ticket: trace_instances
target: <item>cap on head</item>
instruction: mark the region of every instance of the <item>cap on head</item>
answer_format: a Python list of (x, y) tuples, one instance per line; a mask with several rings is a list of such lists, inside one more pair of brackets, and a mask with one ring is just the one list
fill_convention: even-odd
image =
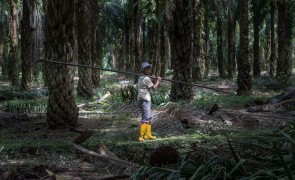
[(149, 62), (146, 62), (142, 63), (141, 67), (141, 71), (142, 71), (147, 67), (152, 67), (152, 64), (147, 63)]

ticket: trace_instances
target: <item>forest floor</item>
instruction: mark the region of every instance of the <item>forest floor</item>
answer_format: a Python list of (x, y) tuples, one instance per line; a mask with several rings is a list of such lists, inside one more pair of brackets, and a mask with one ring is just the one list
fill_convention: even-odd
[[(158, 148), (162, 146), (170, 146), (176, 149), (182, 159), (189, 155), (191, 159), (196, 159), (200, 162), (207, 161), (213, 154), (230, 158), (234, 157), (232, 147), (238, 152), (244, 151), (247, 143), (264, 144), (276, 128), (283, 127), (293, 122), (294, 118), (294, 110), (281, 104), (277, 105), (270, 104), (271, 97), (282, 92), (264, 89), (266, 80), (259, 80), (255, 85), (252, 96), (242, 96), (238, 97), (234, 95), (220, 94), (210, 90), (194, 88), (195, 96), (192, 102), (179, 102), (175, 103), (169, 101), (169, 83), (163, 83), (161, 88), (153, 94), (153, 112), (154, 116), (153, 127), (153, 132), (158, 138), (153, 141), (137, 142), (139, 125), (140, 113), (134, 98), (134, 91), (128, 86), (128, 82), (119, 76), (105, 75), (103, 79), (101, 88), (94, 91), (95, 97), (89, 100), (79, 98), (75, 99), (78, 105), (86, 103), (81, 109), (77, 128), (49, 130), (46, 123), (46, 97), (21, 99), (11, 98), (0, 103), (0, 112), (2, 120), (0, 127), (0, 179), (84, 179), (107, 179), (118, 173), (117, 169), (110, 169), (107, 164), (103, 169), (99, 161), (94, 163), (81, 158), (81, 153), (73, 146), (73, 141), (86, 129), (94, 132), (91, 137), (82, 143), (83, 147), (101, 154), (107, 151), (117, 158), (126, 161), (142, 166), (151, 166), (151, 160), (150, 155)], [(235, 82), (231, 80), (222, 80), (212, 77), (203, 83), (210, 86), (234, 92), (236, 88)], [(108, 92), (111, 94), (106, 100), (97, 104), (92, 104)], [(0, 82), (1, 89), (9, 90), (8, 83)], [(9, 114), (28, 114), (23, 119)], [(165, 156), (165, 152), (159, 153), (158, 157)], [(169, 168), (177, 168), (173, 163)], [(215, 104), (215, 111), (211, 111)], [(241, 147), (241, 142), (245, 143)], [(244, 153), (239, 153), (241, 157)]]

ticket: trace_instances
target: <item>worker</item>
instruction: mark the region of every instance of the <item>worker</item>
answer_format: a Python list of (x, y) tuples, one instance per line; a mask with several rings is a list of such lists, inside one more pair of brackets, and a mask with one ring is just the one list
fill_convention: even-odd
[[(156, 139), (156, 136), (153, 136), (151, 130), (152, 115), (151, 108), (151, 96), (149, 91), (157, 89), (160, 85), (161, 77), (157, 76), (159, 77), (150, 76), (152, 67), (152, 64), (147, 63), (149, 62), (143, 62), (141, 66), (141, 70), (142, 74), (138, 79), (137, 87), (138, 93), (137, 100), (138, 98), (138, 104), (142, 114), (138, 141), (142, 142), (148, 139), (152, 140)], [(155, 85), (152, 81), (152, 79), (156, 81)]]

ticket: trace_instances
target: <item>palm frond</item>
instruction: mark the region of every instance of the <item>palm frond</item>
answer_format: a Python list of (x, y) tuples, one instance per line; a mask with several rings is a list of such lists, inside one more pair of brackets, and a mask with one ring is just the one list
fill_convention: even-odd
[(105, 14), (104, 16), (109, 18), (114, 25), (121, 29), (124, 29), (124, 17), (126, 12), (125, 11), (123, 7), (118, 3), (107, 3), (105, 7), (106, 10), (102, 12), (106, 13)]
[(141, 179), (154, 180), (160, 180), (164, 179), (169, 180), (175, 180), (180, 179), (180, 172), (177, 170), (167, 169), (163, 168), (151, 167), (143, 166), (134, 173), (130, 179), (133, 180)]
[(100, 154), (96, 152), (89, 150), (77, 144), (74, 144), (74, 147), (81, 153), (81, 157), (94, 165), (98, 167), (107, 169), (108, 170), (112, 173), (114, 174), (125, 173), (130, 174), (136, 171), (140, 166), (136, 164), (116, 158), (105, 155)]

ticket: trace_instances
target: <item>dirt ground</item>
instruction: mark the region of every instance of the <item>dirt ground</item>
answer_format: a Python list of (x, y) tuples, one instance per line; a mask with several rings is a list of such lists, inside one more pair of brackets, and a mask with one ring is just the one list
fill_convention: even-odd
[[(107, 169), (98, 168), (80, 158), (78, 151), (76, 154), (61, 152), (57, 158), (43, 157), (47, 155), (37, 155), (35, 149), (23, 149), (22, 153), (11, 155), (7, 155), (3, 153), (6, 157), (1, 157), (0, 170), (0, 180), (13, 180), (17, 179), (24, 180), (34, 180), (64, 179), (73, 180), (96, 179), (102, 179), (114, 175), (109, 173)], [(65, 132), (64, 129), (50, 130), (47, 128), (45, 115), (35, 115), (25, 121), (17, 122), (10, 122), (0, 129), (2, 131), (7, 131), (12, 136), (20, 137), (21, 136), (27, 136), (34, 139), (36, 135), (47, 140), (60, 137), (65, 138), (72, 142), (79, 133), (72, 132), (71, 128), (66, 129), (66, 131), (70, 133), (69, 137), (62, 137)], [(97, 120), (89, 121), (89, 119), (81, 118), (80, 117), (78, 129), (93, 129), (93, 127), (97, 127)], [(60, 158), (64, 156), (64, 159)], [(62, 160), (64, 163), (60, 163)]]
[[(279, 118), (272, 117), (272, 121), (269, 117), (270, 112), (264, 113), (253, 113), (247, 112), (247, 108), (234, 111), (218, 110), (212, 114), (197, 109), (188, 105), (181, 106), (174, 106), (157, 109), (154, 113), (154, 129), (157, 134), (163, 137), (168, 136), (182, 135), (186, 134), (188, 130), (195, 128), (200, 128), (208, 133), (213, 132), (217, 133), (225, 131), (229, 128), (232, 130), (241, 127), (253, 127), (266, 126), (270, 123), (272, 124), (281, 122)], [(79, 154), (75, 153), (71, 153), (65, 154), (61, 153), (59, 157), (49, 163), (42, 163), (42, 156), (26, 156), (26, 154), (35, 154), (35, 149), (28, 149), (14, 159), (9, 157), (0, 164), (0, 173), (3, 179), (48, 179), (63, 178), (72, 180), (89, 179), (102, 179), (113, 175), (107, 169), (99, 168), (79, 158)], [(43, 115), (31, 115), (28, 120), (11, 122), (0, 128), (5, 131), (9, 132), (11, 136), (27, 136), (33, 139), (37, 136), (47, 140), (62, 138), (71, 143), (79, 134), (70, 128), (66, 129), (48, 130), (46, 122), (46, 117), (44, 113)], [(125, 123), (124, 119), (117, 119), (116, 115), (109, 117), (81, 117), (78, 122), (79, 126), (75, 129), (83, 130), (88, 129), (93, 129), (100, 130), (104, 128), (106, 136), (112, 136), (117, 140), (126, 141), (125, 137), (128, 137), (136, 141), (137, 133), (138, 129), (136, 119), (131, 122)], [(118, 107), (122, 112), (127, 109), (136, 109), (135, 104), (124, 104)], [(135, 113), (132, 116), (138, 117), (140, 115)], [(116, 132), (112, 133), (112, 129), (116, 129)], [(117, 130), (119, 125), (122, 130)], [(67, 162), (63, 164), (59, 163), (62, 161)], [(124, 128), (130, 130), (124, 132)], [(64, 159), (59, 158), (64, 156)]]
[[(240, 109), (217, 109), (211, 113), (211, 109), (201, 110), (189, 105), (166, 104), (164, 107), (160, 107), (154, 111), (154, 118), (153, 127), (156, 135), (163, 138), (179, 135), (186, 135), (188, 131), (197, 128), (208, 134), (217, 134), (226, 131), (245, 127), (254, 129), (260, 126), (267, 126), (271, 125), (282, 126), (290, 121), (294, 120), (294, 114), (288, 114), (284, 116), (276, 116), (271, 113), (275, 107), (266, 104), (258, 105), (254, 102), (247, 107)], [(22, 153), (14, 153), (13, 156), (1, 152), (1, 143), (0, 146), (0, 180), (25, 179), (40, 179), (44, 180), (55, 179), (84, 180), (85, 179), (107, 179), (114, 175), (105, 168), (99, 168), (81, 159), (76, 151), (72, 152), (56, 152), (52, 158), (50, 153), (46, 154), (46, 150), (36, 153), (36, 149), (24, 149)], [(140, 117), (139, 111), (135, 103), (124, 103), (113, 109), (113, 112), (119, 112), (119, 114), (130, 113), (123, 119), (118, 118), (118, 114), (106, 118), (99, 116), (90, 117), (82, 115), (79, 119), (77, 130), (94, 129), (99, 131), (103, 129), (104, 135), (119, 141), (129, 141), (136, 142), (138, 130), (138, 117)], [(9, 120), (4, 124), (0, 124), (0, 131), (9, 133), (10, 136), (16, 137), (21, 137), (26, 136), (34, 142), (34, 138), (40, 140), (40, 138), (46, 141), (53, 141), (62, 139), (71, 144), (79, 134), (72, 129), (48, 130), (46, 122), (46, 114), (31, 115), (20, 120)], [(220, 88), (230, 86), (233, 84), (223, 83)], [(130, 108), (135, 111), (129, 112)], [(74, 149), (73, 145), (68, 146)], [(86, 106), (85, 111), (89, 110)], [(129, 117), (133, 120), (128, 119)]]

